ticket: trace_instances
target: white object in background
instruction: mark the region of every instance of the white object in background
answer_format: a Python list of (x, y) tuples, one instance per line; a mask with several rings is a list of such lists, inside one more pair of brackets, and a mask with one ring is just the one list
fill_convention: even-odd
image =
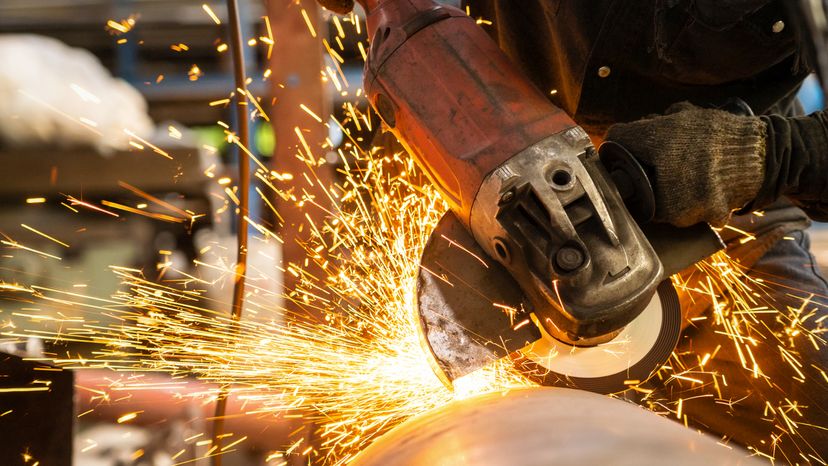
[(121, 79), (113, 78), (91, 53), (83, 49), (70, 47), (57, 40), (41, 35), (0, 35), (0, 140), (0, 144), (13, 147), (50, 146), (64, 147), (79, 146), (91, 146), (104, 153), (127, 148), (130, 140), (129, 132), (142, 138), (150, 137), (154, 126), (147, 113), (147, 104), (139, 92)]

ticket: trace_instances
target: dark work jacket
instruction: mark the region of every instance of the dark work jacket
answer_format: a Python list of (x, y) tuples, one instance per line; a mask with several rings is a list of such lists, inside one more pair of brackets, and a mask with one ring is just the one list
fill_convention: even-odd
[[(593, 135), (602, 136), (610, 125), (662, 113), (675, 102), (687, 101), (706, 107), (717, 107), (734, 97), (742, 98), (758, 114), (795, 115), (795, 93), (810, 70), (801, 48), (802, 35), (780, 0), (467, 0), (471, 15), (492, 21), (486, 29), (516, 65), (555, 103)], [(778, 193), (778, 167), (768, 167), (768, 181), (760, 193), (765, 216), (743, 215), (732, 220), (739, 229), (766, 236), (766, 241), (755, 242), (750, 249), (750, 256), (759, 256), (788, 231), (806, 227), (809, 223), (806, 215), (785, 200), (767, 205)], [(806, 160), (792, 157), (788, 147), (785, 173), (807, 173)], [(822, 218), (825, 206), (812, 203), (809, 213)], [(769, 125), (770, 132), (781, 125)]]
[(765, 113), (781, 102), (787, 103), (809, 71), (799, 54), (799, 33), (778, 0), (470, 0), (472, 16), (480, 16), (493, 22), (488, 30), (506, 53), (541, 90), (554, 93), (550, 98), (592, 134), (603, 134), (610, 124), (635, 120), (651, 114), (662, 113), (673, 103), (687, 100), (701, 106), (717, 106), (732, 97), (742, 98), (758, 114)]

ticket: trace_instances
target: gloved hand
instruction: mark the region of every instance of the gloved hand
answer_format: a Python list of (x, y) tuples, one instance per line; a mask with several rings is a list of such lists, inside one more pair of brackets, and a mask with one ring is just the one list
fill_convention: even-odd
[(628, 149), (650, 172), (656, 203), (655, 221), (669, 223), (682, 227), (705, 221), (715, 226), (724, 226), (733, 210), (743, 207), (754, 199), (763, 183), (765, 167), (765, 144), (767, 125), (761, 118), (749, 116), (738, 116), (722, 110), (704, 109), (684, 102), (671, 106), (665, 115), (649, 117), (638, 121), (613, 125), (607, 133), (606, 140), (618, 143)]

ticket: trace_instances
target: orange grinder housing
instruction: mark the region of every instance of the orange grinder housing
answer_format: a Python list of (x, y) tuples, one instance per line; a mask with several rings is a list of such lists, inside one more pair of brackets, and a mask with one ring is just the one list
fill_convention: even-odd
[(478, 25), (461, 10), (426, 0), (370, 0), (361, 2), (368, 13), (367, 24), (371, 45), (365, 67), (365, 89), (373, 106), (447, 200), (454, 215), (471, 232), (478, 244), (513, 276), (528, 299), (527, 305), (548, 333), (571, 344), (592, 345), (609, 339), (640, 313), (653, 296), (664, 272), (658, 257), (630, 215), (601, 163), (586, 133), (527, 79)]

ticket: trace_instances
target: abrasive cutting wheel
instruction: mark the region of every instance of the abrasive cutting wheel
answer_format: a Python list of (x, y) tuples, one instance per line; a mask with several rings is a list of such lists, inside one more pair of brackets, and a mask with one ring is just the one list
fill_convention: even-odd
[(681, 328), (681, 314), (677, 293), (668, 279), (659, 286), (656, 294), (640, 315), (629, 324), (613, 339), (603, 344), (591, 347), (578, 347), (567, 344), (545, 334), (539, 339), (518, 352), (512, 354), (516, 367), (526, 376), (544, 386), (564, 386), (588, 390), (599, 393), (614, 393), (646, 380), (669, 358), (678, 341)]
[(440, 378), (449, 383), (498, 359), (511, 356), (519, 372), (541, 385), (571, 387), (602, 393), (613, 393), (627, 389), (632, 384), (646, 380), (668, 359), (679, 338), (681, 315), (677, 294), (669, 280), (663, 281), (647, 307), (611, 341), (592, 347), (574, 347), (545, 334), (532, 320), (534, 316), (527, 309), (520, 287), (502, 266), (488, 257), (452, 214), (448, 214), (439, 223), (424, 250), (418, 280), (418, 303), (423, 342), (434, 357), (435, 370)]

